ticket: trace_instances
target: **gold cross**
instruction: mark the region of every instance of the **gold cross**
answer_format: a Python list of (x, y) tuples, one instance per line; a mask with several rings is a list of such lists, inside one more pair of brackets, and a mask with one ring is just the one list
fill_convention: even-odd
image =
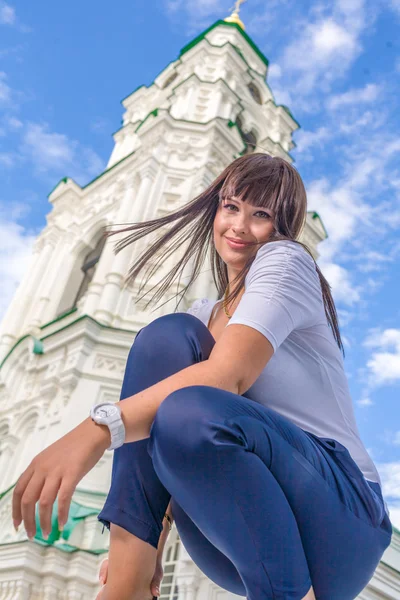
[(234, 13), (239, 14), (241, 4), (242, 4), (247, 0), (236, 0), (235, 5), (231, 7), (230, 11), (231, 9)]

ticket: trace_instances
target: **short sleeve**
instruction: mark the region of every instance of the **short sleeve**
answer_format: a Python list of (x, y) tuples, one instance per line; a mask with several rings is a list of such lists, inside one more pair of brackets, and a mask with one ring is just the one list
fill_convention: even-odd
[(245, 284), (245, 291), (234, 313), (227, 326), (234, 324), (243, 324), (254, 328), (264, 335), (270, 342), (275, 352), (292, 331), (307, 328), (324, 319), (325, 315), (320, 281), (313, 259), (302, 246), (290, 241), (279, 241), (266, 244), (260, 247), (246, 277)]

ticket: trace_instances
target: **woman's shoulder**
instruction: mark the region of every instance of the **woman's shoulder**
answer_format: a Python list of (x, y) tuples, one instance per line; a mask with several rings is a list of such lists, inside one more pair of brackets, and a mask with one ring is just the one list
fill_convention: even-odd
[(270, 253), (278, 254), (282, 253), (287, 254), (288, 252), (292, 254), (296, 254), (302, 256), (307, 256), (312, 258), (303, 245), (292, 240), (278, 240), (276, 241), (268, 242), (264, 244), (259, 248), (257, 252), (256, 257), (264, 255)]
[(265, 267), (275, 267), (279, 268), (290, 262), (293, 268), (301, 265), (310, 267), (315, 271), (315, 261), (311, 254), (306, 250), (304, 246), (291, 240), (277, 240), (279, 241), (268, 242), (259, 247), (254, 258), (254, 268)]

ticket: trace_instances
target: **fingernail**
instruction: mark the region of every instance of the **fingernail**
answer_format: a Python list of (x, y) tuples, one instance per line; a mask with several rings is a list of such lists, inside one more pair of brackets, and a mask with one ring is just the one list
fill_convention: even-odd
[(46, 532), (47, 533), (43, 532), (42, 533), (43, 539), (47, 540), (49, 536), (50, 535)]
[(103, 577), (99, 577), (99, 578), (101, 585), (104, 585), (105, 582)]
[(16, 526), (14, 521), (14, 527), (14, 528), (17, 533), (19, 529), (19, 527), (17, 524)]

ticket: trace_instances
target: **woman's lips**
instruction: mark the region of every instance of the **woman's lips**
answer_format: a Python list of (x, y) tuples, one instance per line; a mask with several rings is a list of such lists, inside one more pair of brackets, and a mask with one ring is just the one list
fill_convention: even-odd
[(245, 243), (237, 243), (227, 238), (226, 239), (226, 240), (229, 246), (236, 249), (243, 249), (249, 247), (249, 244)]

